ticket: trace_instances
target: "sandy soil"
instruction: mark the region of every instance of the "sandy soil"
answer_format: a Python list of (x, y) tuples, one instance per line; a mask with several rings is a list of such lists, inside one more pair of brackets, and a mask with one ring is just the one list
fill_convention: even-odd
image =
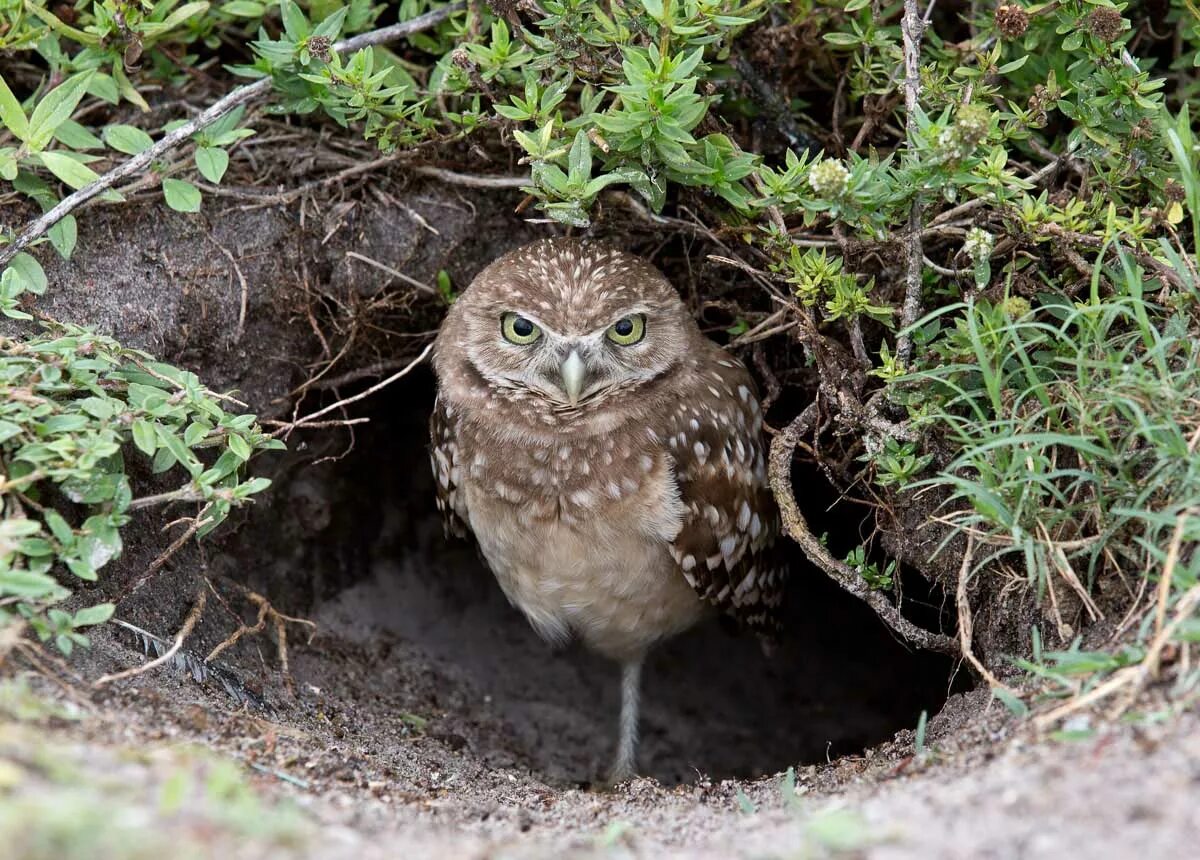
[[(124, 688), (90, 698), (92, 713), (76, 722), (42, 719), (35, 734), (13, 732), (24, 724), (0, 719), (0, 765), (13, 760), (36, 773), (50, 755), (79, 780), (119, 777), (140, 792), (121, 800), (122, 817), (136, 812), (158, 838), (179, 826), (178, 816), (163, 816), (158, 796), (176, 779), (181, 751), (203, 748), (208, 759), (235, 761), (259, 798), (256, 819), (292, 821), (289, 827), (234, 833), (208, 822), (185, 830), (187, 841), (202, 836), (197, 856), (354, 858), (562, 858), (566, 857), (791, 858), (838, 856), (881, 858), (1193, 858), (1200, 819), (1200, 714), (1121, 725), (1074, 723), (1073, 740), (1038, 739), (982, 692), (953, 697), (929, 726), (923, 750), (916, 755), (912, 730), (861, 754), (754, 780), (716, 780), (700, 775), (673, 787), (645, 777), (607, 793), (573, 787), (521, 764), (519, 732), (510, 735), (511, 758), (475, 753), (472, 740), (437, 728), (445, 717), (424, 718), (394, 709), (388, 673), (409, 671), (394, 650), (383, 668), (347, 641), (332, 651), (340, 662), (365, 661), (336, 688), (319, 689), (303, 679), (296, 696), (266, 710), (235, 703), (226, 693), (174, 669), (143, 676)], [(89, 671), (104, 662), (136, 661), (136, 652), (114, 637), (98, 640)], [(476, 740), (497, 717), (485, 707), (472, 716)], [(302, 680), (315, 666), (316, 654), (304, 653), (295, 673)], [(453, 710), (471, 690), (467, 682), (442, 701)], [(28, 780), (16, 783), (16, 800), (36, 790)]]

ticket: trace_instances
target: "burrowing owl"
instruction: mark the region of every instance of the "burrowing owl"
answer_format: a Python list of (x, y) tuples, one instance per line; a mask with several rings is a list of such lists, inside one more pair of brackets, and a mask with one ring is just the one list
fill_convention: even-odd
[(713, 610), (725, 611), (760, 635), (770, 632), (785, 580), (770, 551), (778, 530), (778, 513), (767, 485), (761, 411), (751, 378), (740, 362), (704, 337), (673, 288), (655, 268), (637, 257), (593, 244), (558, 239), (535, 242), (503, 257), (486, 268), (450, 308), (436, 341), (433, 363), (440, 387), (431, 423), (433, 465), (438, 487), (438, 503), (451, 533), (474, 538), (507, 596), (547, 641), (564, 642), (573, 636), (623, 667), (618, 749), (608, 778), (618, 782), (634, 773), (640, 674), (644, 656), (654, 644), (685, 630)]

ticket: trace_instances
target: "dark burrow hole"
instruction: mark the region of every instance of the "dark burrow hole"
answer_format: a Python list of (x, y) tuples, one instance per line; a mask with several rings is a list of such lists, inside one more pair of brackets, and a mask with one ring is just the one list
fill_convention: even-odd
[[(414, 684), (411, 672), (382, 673), (364, 665), (341, 690), (362, 702), (386, 700), (420, 715), (421, 708), (466, 709), (451, 720), (489, 764), (525, 767), (555, 784), (583, 783), (600, 774), (612, 751), (619, 695), (617, 667), (574, 646), (557, 652), (541, 640), (506, 599), (471, 545), (443, 537), (427, 455), (427, 421), (433, 398), (433, 378), (423, 368), (366, 402), (370, 423), (345, 430), (296, 437), (272, 498), (243, 527), (237, 543), (288, 547), (271, 574), (259, 569), (260, 586), (291, 609), (308, 614), (337, 635), (421, 664), (422, 684)], [(788, 542), (792, 579), (786, 616), (788, 635), (773, 658), (764, 657), (757, 642), (712, 621), (657, 649), (648, 661), (643, 698), (641, 772), (671, 785), (698, 776), (748, 778), (858, 752), (916, 724), (922, 711), (937, 713), (955, 682), (951, 660), (903, 647), (866, 607), (808, 564), (796, 546)], [(842, 504), (818, 471), (796, 468), (797, 497), (817, 533), (828, 532), (830, 546), (840, 555), (861, 541), (865, 509)], [(924, 606), (923, 622), (937, 623), (937, 599), (909, 590), (905, 606)]]

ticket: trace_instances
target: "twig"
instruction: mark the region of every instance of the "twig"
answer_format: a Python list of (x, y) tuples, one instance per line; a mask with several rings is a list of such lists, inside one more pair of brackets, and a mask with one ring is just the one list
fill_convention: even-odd
[(968, 537), (956, 584), (956, 600), (958, 617), (959, 646), (963, 656), (991, 688), (1001, 688), (1016, 697), (1016, 692), (998, 679), (975, 655), (972, 648), (973, 630), (973, 619), (970, 606), (967, 586), (973, 557), (973, 539)]
[[(269, 76), (252, 83), (236, 88), (193, 119), (167, 134), (147, 149), (126, 161), (69, 195), (39, 218), (29, 224), (13, 242), (0, 251), (0, 268), (5, 266), (28, 245), (41, 237), (64, 217), (88, 201), (112, 187), (119, 181), (140, 171), (201, 130), (209, 126), (234, 109), (268, 92), (273, 84)], [(458, 2), (407, 21), (362, 34), (335, 44), (333, 50), (344, 53), (392, 41), (430, 28), (463, 9), (466, 4)]]
[[(897, 339), (897, 362), (903, 366), (908, 365), (912, 352), (911, 327), (921, 313), (923, 257), (922, 238), (922, 214), (923, 206), (920, 191), (916, 191), (911, 206), (905, 252), (905, 295), (901, 312), (901, 333)], [(913, 146), (916, 138), (920, 91), (920, 47), (925, 23), (918, 9), (916, 0), (904, 0), (904, 13), (901, 26), (902, 31), (905, 75), (906, 136), (909, 147)]]
[[(336, 389), (363, 379), (382, 376), (383, 374), (404, 366), (407, 363), (399, 360), (391, 360), (378, 362), (352, 370), (330, 379), (323, 379), (311, 387), (317, 390), (325, 390)], [(338, 425), (356, 423), (367, 419), (352, 419), (344, 421), (330, 422)], [(310, 423), (305, 424), (306, 429), (317, 426), (322, 422)]]
[[(370, 423), (371, 419), (367, 417), (349, 419), (339, 419), (313, 422), (309, 422), (304, 425), (305, 429), (327, 429), (337, 427), (344, 427)], [(289, 422), (270, 419), (264, 419), (261, 423), (265, 426), (280, 427), (284, 427), (291, 426)]]
[(1158, 587), (1157, 603), (1155, 615), (1155, 633), (1160, 635), (1164, 627), (1169, 597), (1174, 571), (1179, 559), (1185, 527), (1189, 519), (1197, 514), (1197, 508), (1189, 507), (1180, 512), (1177, 516), (1171, 539), (1169, 543), (1163, 570)]
[(424, 361), (433, 348), (433, 343), (429, 343), (417, 357), (396, 373), (362, 392), (351, 397), (342, 399), (307, 416), (295, 420), (286, 424), (270, 435), (277, 436), (281, 434), (309, 424), (324, 415), (334, 410), (364, 399), (390, 385), (406, 375), (417, 366)]
[(809, 560), (820, 568), (844, 590), (868, 604), (885, 624), (904, 640), (917, 646), (957, 657), (961, 652), (954, 639), (919, 628), (901, 615), (898, 609), (879, 592), (871, 588), (860, 574), (848, 565), (834, 558), (826, 547), (813, 535), (797, 505), (792, 488), (791, 473), (793, 454), (801, 436), (810, 428), (817, 414), (815, 403), (810, 405), (772, 440), (769, 461), (770, 484), (778, 504), (786, 533), (799, 544)]
[(1081, 696), (1072, 699), (1063, 705), (1035, 718), (1035, 725), (1040, 729), (1045, 729), (1067, 715), (1100, 701), (1124, 688), (1132, 686), (1121, 703), (1114, 710), (1110, 716), (1117, 717), (1131, 705), (1148, 678), (1157, 671), (1162, 651), (1184, 622), (1190, 619), (1200, 603), (1200, 585), (1194, 585), (1177, 601), (1173, 620), (1159, 632), (1151, 643), (1145, 656), (1140, 663), (1120, 669), (1107, 680)]
[(128, 510), (137, 510), (178, 501), (202, 501), (204, 496), (190, 483), (174, 490), (142, 497), (132, 500), (128, 506)]
[(923, 256), (923, 264), (935, 272), (946, 277), (952, 277), (954, 278), (963, 277), (971, 274), (973, 270), (969, 268), (952, 269), (941, 265), (932, 260), (927, 256)]
[(346, 251), (346, 258), (357, 260), (384, 272), (418, 290), (435, 297), (440, 295), (436, 289), (392, 267), (357, 252)]
[[(240, 640), (243, 636), (261, 633), (269, 621), (273, 624), (277, 637), (277, 649), (282, 674), (289, 692), (294, 692), (294, 684), (290, 673), (286, 624), (293, 623), (307, 626), (310, 631), (307, 642), (311, 642), (317, 631), (316, 623), (308, 619), (291, 616), (279, 612), (266, 598), (243, 585), (232, 580), (226, 580), (249, 600), (258, 606), (258, 613), (254, 625), (247, 625), (239, 620), (239, 628), (226, 639), (215, 647), (204, 660), (205, 664), (210, 663), (225, 650)], [(209, 589), (220, 598), (219, 593), (211, 582), (207, 582)]]
[(416, 165), (405, 168), (410, 172), (427, 177), (437, 179), (442, 182), (467, 187), (487, 189), (519, 189), (530, 185), (532, 180), (529, 176), (518, 177), (512, 176), (496, 176), (464, 174), (437, 167)]
[(205, 517), (212, 503), (204, 506), (192, 521), (187, 530), (168, 546), (148, 567), (129, 590), (127, 597), (134, 594), (189, 540), (205, 525), (209, 522)]
[[(223, 641), (213, 648), (204, 659), (206, 663), (214, 660), (225, 650), (235, 644), (245, 635), (253, 635), (261, 632), (266, 629), (267, 619), (272, 607), (267, 600), (252, 592), (248, 597), (259, 606), (255, 624), (251, 626), (241, 622), (239, 628)], [(208, 587), (213, 588), (210, 582)]]
[(93, 687), (101, 687), (113, 682), (135, 676), (143, 673), (169, 662), (182, 647), (183, 642), (196, 626), (202, 614), (207, 602), (207, 591), (204, 587), (198, 592), (192, 608), (174, 639), (170, 648), (160, 656), (142, 665), (133, 667), (117, 673), (107, 674), (98, 679), (93, 683)]
[(230, 251), (210, 237), (212, 242), (223, 254), (229, 260), (239, 282), (241, 290), (240, 294), (239, 313), (234, 335), (234, 344), (239, 343), (244, 333), (247, 313), (249, 288), (248, 283), (236, 259)]

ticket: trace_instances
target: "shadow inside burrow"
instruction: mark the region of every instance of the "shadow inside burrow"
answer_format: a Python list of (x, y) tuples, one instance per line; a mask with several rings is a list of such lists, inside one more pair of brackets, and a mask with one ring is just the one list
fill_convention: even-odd
[[(436, 713), (441, 735), (459, 738), (491, 767), (526, 767), (550, 783), (583, 784), (601, 773), (613, 749), (619, 695), (617, 667), (575, 646), (557, 652), (540, 639), (506, 599), (470, 543), (444, 537), (428, 461), (427, 421), (433, 398), (432, 377), (424, 367), (367, 402), (370, 423), (337, 434), (312, 437), (313, 452), (335, 451), (341, 457), (316, 464), (306, 450), (241, 529), (239, 543), (274, 555), (275, 570), (258, 563), (262, 591), (317, 620), (324, 632), (359, 644), (399, 643), (398, 658), (421, 663), (407, 668), (433, 677), (421, 694), (406, 690), (406, 711)], [(948, 696), (953, 667), (948, 659), (908, 649), (894, 639), (866, 606), (837, 588), (788, 541), (791, 581), (785, 614), (787, 636), (773, 657), (765, 658), (754, 638), (732, 634), (717, 621), (708, 622), (655, 650), (647, 663), (643, 695), (640, 771), (667, 784), (692, 781), (701, 773), (714, 778), (753, 777), (855, 753), (916, 725), (921, 711), (936, 712)], [(831, 547), (841, 555), (861, 540), (865, 516), (845, 504), (828, 507), (838, 498), (818, 472), (796, 468), (796, 494), (817, 533), (828, 532)], [(378, 677), (349, 692), (364, 708), (381, 699)]]

